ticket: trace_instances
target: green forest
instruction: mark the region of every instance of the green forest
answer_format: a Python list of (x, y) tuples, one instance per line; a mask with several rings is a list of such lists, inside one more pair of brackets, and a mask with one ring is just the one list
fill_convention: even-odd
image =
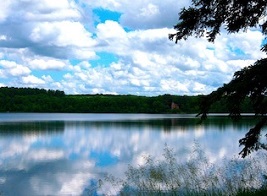
[[(175, 95), (166, 94), (162, 95), (149, 97), (150, 96), (122, 95), (94, 94), (66, 95), (64, 91), (54, 90), (49, 90), (33, 88), (0, 87), (0, 112), (35, 112), (68, 113), (163, 113), (198, 113), (200, 104), (201, 95), (197, 96)], [(223, 100), (219, 102), (214, 103), (210, 111), (211, 112), (227, 112), (227, 101)], [(252, 112), (253, 110), (249, 101), (247, 98), (242, 105), (242, 112)]]

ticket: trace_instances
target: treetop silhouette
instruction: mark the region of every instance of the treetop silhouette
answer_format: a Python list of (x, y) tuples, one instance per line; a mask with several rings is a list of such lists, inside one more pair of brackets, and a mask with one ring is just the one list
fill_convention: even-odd
[[(179, 14), (179, 18), (178, 22), (173, 28), (177, 31), (174, 33), (169, 35), (169, 39), (175, 41), (176, 43), (182, 39), (186, 39), (191, 36), (201, 37), (206, 36), (207, 40), (213, 43), (223, 27), (229, 33), (236, 33), (242, 30), (245, 31), (250, 27), (260, 28), (263, 35), (267, 36), (267, 0), (210, 0), (192, 0), (192, 5), (187, 8), (183, 8)], [(251, 100), (255, 114), (255, 115), (259, 117), (259, 120), (255, 127), (251, 128), (245, 136), (245, 137), (239, 140), (240, 145), (244, 146), (240, 154), (244, 158), (253, 151), (263, 148), (267, 150), (267, 145), (261, 143), (259, 139), (262, 129), (267, 122), (267, 116), (266, 118), (267, 108), (267, 57), (256, 61), (254, 64), (244, 68), (239, 71), (235, 72), (233, 78), (229, 83), (224, 85), (211, 93), (202, 97), (201, 101), (199, 114), (203, 120), (206, 118), (212, 104), (222, 99), (226, 99), (228, 111), (232, 118), (240, 118), (240, 107), (243, 100), (248, 96)], [(263, 41), (261, 51), (267, 53), (267, 42)]]

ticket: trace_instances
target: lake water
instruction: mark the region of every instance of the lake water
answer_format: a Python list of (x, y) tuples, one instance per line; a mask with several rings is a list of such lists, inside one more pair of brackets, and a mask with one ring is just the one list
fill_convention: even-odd
[(255, 120), (248, 116), (237, 122), (233, 122), (226, 117), (218, 116), (211, 117), (202, 124), (198, 124), (199, 119), (192, 115), (181, 115), (173, 114), (169, 115), (149, 114), (48, 114), (16, 113), (1, 113), (0, 118), (0, 194), (7, 195), (86, 195), (91, 186), (107, 172), (117, 176), (123, 176), (129, 165), (136, 166), (144, 164), (144, 156), (149, 155), (156, 158), (160, 158), (166, 145), (173, 149), (180, 162), (190, 160), (190, 153), (198, 143), (209, 161), (215, 164), (221, 164), (223, 160), (238, 158), (238, 153), (241, 149), (238, 142), (254, 124)]

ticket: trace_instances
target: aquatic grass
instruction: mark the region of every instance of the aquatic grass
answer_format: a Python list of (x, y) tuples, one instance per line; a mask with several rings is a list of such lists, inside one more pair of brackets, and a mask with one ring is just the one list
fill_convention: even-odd
[[(214, 195), (261, 195), (267, 192), (266, 179), (267, 169), (266, 165), (267, 155), (262, 153), (260, 157), (252, 157), (244, 159), (234, 158), (230, 160), (223, 160), (221, 164), (217, 165), (210, 163), (205, 154), (201, 149), (199, 145), (196, 144), (193, 151), (191, 153), (190, 159), (184, 163), (178, 163), (176, 156), (172, 149), (165, 145), (163, 156), (163, 160), (156, 160), (149, 156), (144, 156), (145, 164), (141, 166), (136, 167), (129, 165), (124, 177), (123, 178), (118, 178), (111, 174), (107, 174), (105, 178), (101, 183), (109, 183), (112, 190), (106, 194), (115, 195), (180, 195), (201, 195), (205, 196)], [(97, 188), (101, 189), (102, 185)]]

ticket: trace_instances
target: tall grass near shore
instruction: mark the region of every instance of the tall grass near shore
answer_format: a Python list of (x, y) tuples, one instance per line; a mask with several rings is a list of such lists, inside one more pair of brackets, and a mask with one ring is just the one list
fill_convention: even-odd
[(267, 194), (266, 180), (267, 168), (267, 155), (263, 153), (259, 156), (251, 157), (244, 159), (238, 158), (234, 158), (229, 161), (225, 159), (219, 164), (211, 164), (204, 154), (196, 144), (195, 150), (191, 154), (190, 159), (184, 163), (179, 163), (172, 149), (167, 146), (164, 148), (163, 159), (159, 160), (153, 159), (149, 156), (144, 157), (145, 161), (144, 165), (137, 167), (129, 166), (123, 178), (118, 178), (111, 174), (108, 174), (104, 180), (100, 180), (99, 193), (108, 183), (111, 188), (107, 194), (115, 195), (244, 195), (265, 195), (265, 190)]

